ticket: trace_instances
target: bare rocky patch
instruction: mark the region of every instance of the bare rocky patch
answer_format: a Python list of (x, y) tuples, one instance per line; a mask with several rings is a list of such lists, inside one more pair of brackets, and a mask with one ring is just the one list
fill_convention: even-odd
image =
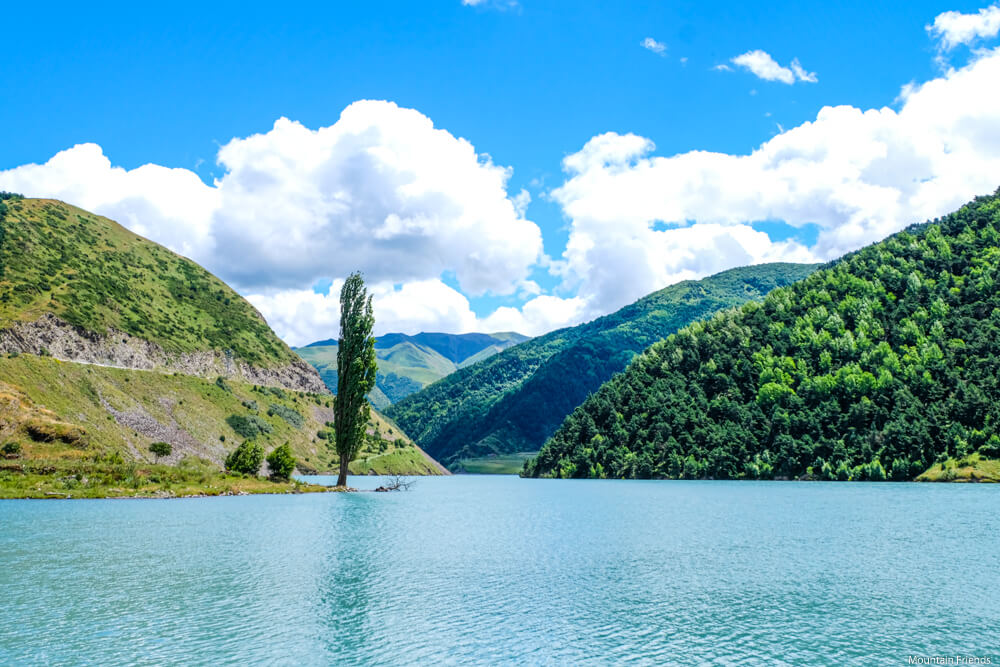
[(302, 360), (271, 368), (251, 365), (225, 352), (216, 350), (179, 354), (171, 354), (156, 344), (121, 331), (111, 330), (104, 335), (71, 325), (49, 312), (32, 322), (21, 322), (0, 331), (0, 352), (48, 355), (61, 360), (93, 364), (124, 369), (174, 372), (209, 378), (221, 376), (263, 386), (275, 386), (293, 390), (318, 393), (329, 393), (316, 370)]

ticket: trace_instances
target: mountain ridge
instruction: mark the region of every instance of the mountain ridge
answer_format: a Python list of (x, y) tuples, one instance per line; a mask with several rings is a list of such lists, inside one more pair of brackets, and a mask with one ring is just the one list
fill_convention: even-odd
[(648, 349), (568, 416), (534, 459), (524, 463), (526, 476), (866, 480), (998, 480), (996, 460), (1000, 458), (1000, 405), (992, 398), (1000, 393), (1000, 192), (991, 196), (979, 197), (949, 216), (912, 226), (882, 241), (843, 256), (798, 283), (774, 291), (760, 303), (748, 304), (694, 323)]
[[(438, 332), (422, 332), (418, 334), (389, 333), (376, 337), (375, 348), (379, 366), (375, 387), (369, 395), (369, 400), (380, 409), (461, 368), (466, 364), (488, 357), (529, 338), (513, 332), (451, 334)], [(335, 393), (337, 380), (336, 365), (337, 339), (325, 339), (293, 350), (316, 368), (328, 388)]]
[(607, 378), (625, 367), (632, 356), (683, 325), (719, 309), (762, 297), (771, 289), (809, 274), (818, 266), (778, 263), (731, 269), (698, 281), (684, 281), (653, 293), (612, 313), (575, 327), (560, 329), (508, 348), (496, 356), (466, 367), (385, 409), (416, 442), (446, 465), (456, 463), (459, 459), (537, 450), (568, 414)]

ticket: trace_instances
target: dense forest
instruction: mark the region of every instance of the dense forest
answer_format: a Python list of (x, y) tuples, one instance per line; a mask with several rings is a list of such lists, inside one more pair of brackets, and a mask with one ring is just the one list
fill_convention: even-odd
[(691, 325), (651, 347), (574, 411), (522, 472), (527, 476), (657, 478), (729, 478), (910, 479), (945, 459), (1000, 458), (1000, 385), (1000, 191), (993, 196), (981, 197), (943, 219), (913, 227), (837, 261), (796, 284), (772, 291), (762, 303), (750, 303)]
[(460, 370), (389, 407), (386, 412), (426, 451), (445, 464), (476, 456), (538, 450), (568, 414), (615, 373), (623, 370), (634, 355), (686, 324), (726, 308), (761, 298), (776, 286), (791, 284), (815, 270), (815, 265), (771, 264), (730, 270), (699, 281), (685, 281), (660, 290), (612, 314), (578, 326), (555, 331), (510, 348), (494, 356)]

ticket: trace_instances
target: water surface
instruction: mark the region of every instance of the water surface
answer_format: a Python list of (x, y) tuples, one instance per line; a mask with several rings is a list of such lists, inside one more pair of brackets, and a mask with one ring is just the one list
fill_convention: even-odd
[[(267, 496), (173, 500), (0, 501), (0, 664), (553, 664), (662, 663), (771, 664), (906, 664), (907, 656), (989, 656), (1000, 665), (1000, 486), (977, 485), (724, 482), (551, 481), (489, 476), (421, 478), (409, 492)], [(352, 484), (373, 487), (379, 479), (355, 478)]]

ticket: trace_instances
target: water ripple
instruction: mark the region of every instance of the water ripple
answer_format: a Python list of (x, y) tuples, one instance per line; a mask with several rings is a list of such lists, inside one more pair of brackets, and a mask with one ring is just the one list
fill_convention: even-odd
[(5, 603), (0, 632), (0, 665), (197, 665), (626, 664), (800, 665), (905, 663), (907, 655), (990, 655), (1000, 663), (1000, 599), (991, 583), (1000, 569), (1000, 493), (986, 486), (723, 483), (562, 482), (489, 477), (421, 479), (410, 493), (255, 497), (162, 501), (0, 502), (0, 599)]

